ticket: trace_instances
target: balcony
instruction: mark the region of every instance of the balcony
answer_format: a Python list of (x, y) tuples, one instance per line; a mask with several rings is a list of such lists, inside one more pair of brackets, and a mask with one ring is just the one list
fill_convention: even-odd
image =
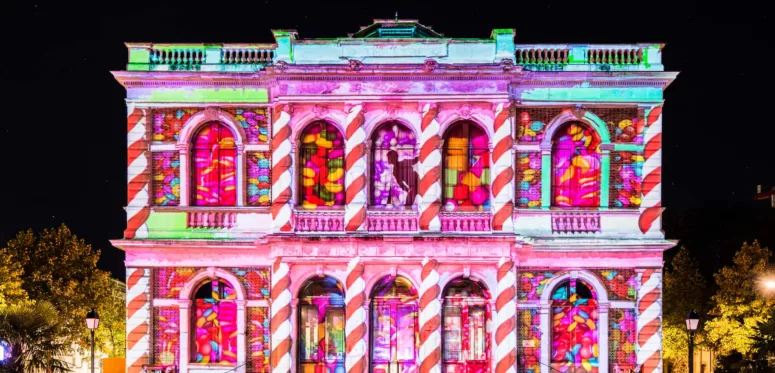
[(418, 232), (418, 213), (414, 210), (373, 210), (367, 212), (368, 232), (393, 233)]
[(590, 238), (625, 239), (664, 238), (659, 232), (650, 232), (645, 234), (639, 230), (639, 219), (641, 213), (639, 209), (618, 209), (608, 208), (592, 209), (576, 208), (571, 209), (557, 208), (520, 208), (515, 210), (513, 217), (516, 233), (521, 235), (542, 238), (569, 238), (573, 237)]
[(344, 210), (296, 210), (293, 218), (296, 232), (309, 233), (339, 233), (344, 232)]
[(662, 71), (661, 50), (662, 46), (658, 44), (587, 45), (557, 44), (544, 44), (538, 45), (516, 44), (515, 49), (516, 63), (527, 70), (538, 71)]
[(152, 44), (132, 43), (127, 45), (129, 52), (129, 63), (127, 69), (131, 71), (199, 71), (222, 72), (255, 72), (272, 63), (275, 56), (276, 44), (217, 44), (213, 45), (199, 44)]
[(471, 233), (482, 232), (487, 232), (491, 231), (490, 225), (492, 216), (490, 212), (442, 212), (440, 216), (442, 232)]

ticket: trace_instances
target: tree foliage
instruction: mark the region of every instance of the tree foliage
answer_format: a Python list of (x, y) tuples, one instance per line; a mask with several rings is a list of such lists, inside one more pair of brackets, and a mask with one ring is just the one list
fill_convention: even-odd
[(33, 304), (15, 304), (0, 309), (0, 335), (10, 346), (12, 358), (0, 365), (0, 372), (17, 373), (40, 371), (46, 371), (54, 373), (69, 371), (67, 365), (59, 358), (69, 351), (70, 345), (61, 337), (63, 324), (58, 311), (50, 302), (42, 301)]
[(745, 355), (749, 355), (756, 350), (755, 337), (758, 332), (758, 326), (770, 318), (773, 302), (763, 297), (758, 285), (760, 277), (766, 273), (771, 253), (767, 248), (762, 248), (756, 240), (752, 244), (744, 243), (740, 250), (736, 253), (731, 266), (726, 266), (714, 275), (718, 288), (716, 294), (712, 298), (713, 309), (711, 313), (713, 317), (706, 325), (707, 339), (715, 348), (720, 355), (727, 355), (735, 351)]
[(15, 257), (5, 249), (0, 249), (0, 309), (12, 305), (26, 302), (28, 298), (27, 293), (24, 289), (22, 276), (23, 272), (21, 265)]
[(677, 373), (683, 373), (687, 371), (688, 364), (687, 360), (688, 352), (688, 336), (684, 320), (691, 309), (701, 311), (706, 301), (705, 280), (700, 272), (698, 262), (693, 258), (685, 247), (681, 247), (670, 263), (664, 276), (663, 297), (664, 302), (663, 317), (663, 358), (673, 363), (673, 371)]
[[(97, 263), (100, 253), (71, 232), (65, 225), (54, 228), (46, 229), (37, 234), (30, 230), (19, 232), (16, 237), (8, 241), (5, 251), (15, 258), (22, 271), (23, 288), (32, 300), (39, 301), (48, 301), (57, 310), (62, 323), (59, 329), (60, 334), (67, 342), (76, 343), (84, 348), (89, 346), (89, 334), (85, 324), (85, 315), (93, 307), (100, 313), (101, 325), (96, 334), (96, 347), (112, 356), (122, 356), (120, 352), (110, 353), (117, 349), (123, 351), (123, 341), (116, 340), (115, 335), (124, 333), (123, 324), (124, 316), (116, 317), (124, 312), (123, 295), (116, 292), (114, 283), (107, 272), (97, 269)], [(112, 332), (106, 332), (109, 324)]]

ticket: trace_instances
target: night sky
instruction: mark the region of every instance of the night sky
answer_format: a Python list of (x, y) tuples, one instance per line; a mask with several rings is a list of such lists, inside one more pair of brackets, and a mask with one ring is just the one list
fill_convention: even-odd
[(127, 52), (123, 42), (274, 42), (269, 29), (297, 29), (301, 38), (347, 36), (375, 18), (392, 18), (397, 11), (401, 18), (417, 19), (450, 37), (488, 38), (493, 28), (516, 28), (516, 43), (614, 43), (655, 42), (666, 43), (662, 58), (667, 70), (682, 72), (665, 93), (664, 126), (663, 204), (667, 207), (663, 225), (669, 239), (680, 239), (700, 261), (706, 277), (728, 261), (743, 241), (757, 239), (775, 250), (775, 211), (764, 201), (753, 201), (756, 184), (775, 185), (773, 97), (772, 53), (772, 18), (763, 1), (736, 1), (700, 6), (679, 0), (638, 1), (464, 2), (313, 2), (258, 0), (249, 2), (215, 1), (199, 5), (186, 1), (109, 2), (95, 3), (29, 1), (0, 4), (0, 88), (4, 98), (0, 126), (0, 196), (0, 245), (24, 228), (42, 229), (63, 223), (103, 253), (100, 266), (123, 279), (123, 252), (111, 246), (108, 239), (120, 238), (125, 227), (126, 181), (126, 125), (125, 92), (109, 72), (126, 68)]

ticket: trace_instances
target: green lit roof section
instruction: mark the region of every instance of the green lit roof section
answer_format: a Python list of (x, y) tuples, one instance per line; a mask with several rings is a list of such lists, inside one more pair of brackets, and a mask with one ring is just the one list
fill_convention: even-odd
[(373, 24), (361, 28), (361, 30), (351, 35), (352, 38), (368, 38), (391, 39), (417, 39), (442, 38), (443, 34), (437, 32), (427, 26), (420, 24), (418, 20), (400, 20), (396, 18), (395, 20), (383, 19), (375, 19)]

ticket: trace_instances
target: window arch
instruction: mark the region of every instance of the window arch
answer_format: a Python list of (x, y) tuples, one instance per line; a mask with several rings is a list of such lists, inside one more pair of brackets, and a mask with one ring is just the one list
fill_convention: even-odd
[(217, 279), (206, 281), (200, 285), (195, 294), (191, 332), (191, 359), (192, 363), (233, 365), (237, 362), (238, 341), (237, 308), (236, 304), (237, 294), (234, 288), (224, 280)]
[(344, 371), (345, 353), (345, 301), (343, 285), (331, 276), (320, 277), (308, 281), (299, 293), (299, 323), (298, 332), (299, 350), (298, 359), (302, 371), (317, 371), (315, 367), (326, 366), (326, 373), (332, 373)]
[(234, 135), (229, 128), (218, 122), (210, 122), (203, 125), (193, 138), (192, 177), (192, 193), (193, 198), (192, 205), (197, 206), (235, 206), (237, 201), (236, 164), (237, 152)]
[(598, 373), (599, 341), (599, 315), (597, 294), (592, 286), (580, 280), (571, 278), (557, 286), (552, 293), (552, 313), (551, 366), (554, 370), (564, 373)]
[(487, 135), (482, 128), (470, 121), (459, 121), (451, 126), (444, 135), (444, 142), (443, 203), (446, 211), (486, 211), (490, 209), (490, 174), (489, 165), (490, 161), (489, 142)]
[(378, 128), (372, 136), (372, 152), (373, 168), (371, 188), (372, 206), (379, 208), (397, 208), (415, 205), (417, 193), (417, 182), (418, 178), (416, 167), (417, 162), (416, 149), (417, 142), (415, 134), (407, 127), (397, 122), (387, 122)]
[(318, 121), (309, 125), (302, 133), (300, 138), (301, 144), (299, 151), (300, 174), (299, 179), (299, 195), (303, 208), (315, 208), (323, 206), (339, 206), (344, 205), (345, 198), (344, 185), (345, 168), (344, 161), (345, 150), (343, 137), (340, 131), (333, 125), (324, 121)]
[(595, 207), (600, 206), (601, 180), (601, 158), (602, 154), (600, 149), (601, 139), (597, 132), (584, 123), (573, 121), (565, 124), (557, 130), (553, 138), (552, 159), (552, 205), (562, 207)]
[(417, 292), (409, 280), (401, 276), (388, 276), (376, 284), (371, 294), (371, 336), (370, 340), (371, 364), (371, 373), (381, 373), (415, 371), (419, 368), (417, 360), (419, 348), (419, 338)]
[(459, 278), (451, 281), (445, 288), (444, 294), (443, 321), (443, 360), (445, 367), (443, 371), (451, 373), (486, 372), (490, 356), (489, 338), (486, 328), (487, 323), (490, 318), (490, 309), (489, 304), (490, 294), (480, 282), (463, 278)]

